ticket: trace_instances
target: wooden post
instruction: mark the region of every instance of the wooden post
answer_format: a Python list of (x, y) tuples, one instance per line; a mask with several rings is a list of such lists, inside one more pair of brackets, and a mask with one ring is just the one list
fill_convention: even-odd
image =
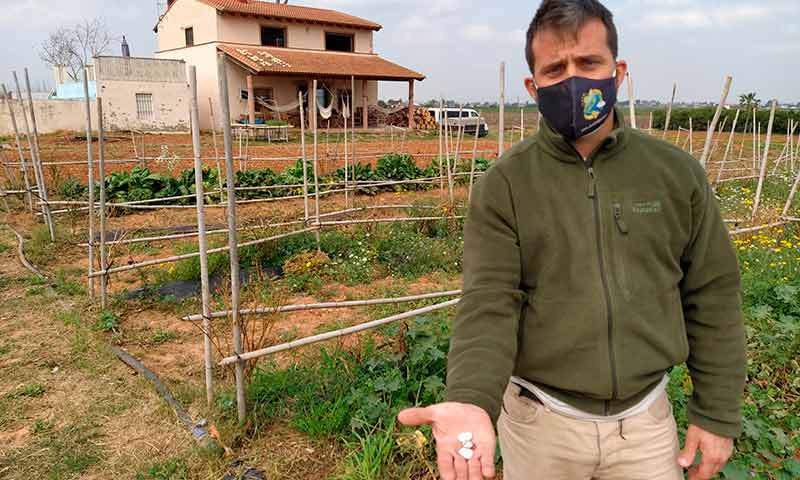
[(408, 121), (408, 129), (415, 129), (416, 127), (414, 115), (415, 114), (414, 97), (414, 79), (409, 80), (409, 95), (408, 116), (409, 120)]
[(756, 135), (758, 135), (758, 115), (756, 112), (756, 107), (753, 107), (753, 170), (757, 169), (756, 168)]
[[(225, 54), (219, 53), (217, 58), (219, 86), (223, 123), (223, 134), (226, 171), (228, 241), (230, 265), (231, 299), (231, 306), (233, 329), (233, 340), (234, 356), (239, 357), (242, 353), (242, 334), (240, 320), (240, 271), (237, 232), (235, 182), (230, 115), (229, 93)], [(247, 413), (244, 377), (244, 362), (240, 360), (235, 363), (235, 375), (238, 419), (241, 424), (245, 423)]]
[(41, 160), (39, 144), (38, 129), (29, 76), (28, 70), (26, 67), (24, 70), (26, 88), (29, 106), (31, 125), (33, 133), (34, 159), (34, 166), (39, 178), (40, 187), (39, 191), (39, 195), (43, 203), (43, 209), (44, 217), (48, 227), (50, 235), (52, 241), (55, 241), (55, 230), (48, 202), (48, 195), (46, 183)]
[(525, 130), (524, 121), (524, 108), (520, 108), (520, 141), (524, 141), (524, 128)]
[[(350, 105), (351, 127), (350, 131), (351, 139), (351, 153), (354, 165), (357, 161), (356, 150), (356, 142), (355, 119), (355, 80), (354, 75), (351, 75), (351, 100)], [(355, 178), (354, 181), (355, 184)]]
[(718, 171), (715, 183), (716, 185), (720, 182), (723, 170), (726, 162), (728, 158), (731, 147), (733, 143), (735, 133), (738, 120), (741, 111), (737, 108), (735, 115), (731, 131), (726, 147), (721, 164)]
[(473, 149), (471, 167), (470, 172), (468, 192), (468, 200), (470, 200), (474, 181), (475, 166), (477, 154), (477, 150), (478, 142), (480, 127), (480, 116), (476, 120), (476, 126), (473, 145)]
[(362, 96), (363, 112), (362, 117), (363, 129), (366, 130), (369, 128), (368, 117), (368, 102), (367, 83), (368, 83), (366, 79), (362, 79)]
[(316, 98), (316, 93), (313, 89), (313, 80), (309, 79), (307, 82), (307, 111), (308, 115), (307, 122), (308, 122), (307, 127), (310, 131), (312, 128), (312, 120), (316, 115), (316, 111), (312, 109), (312, 100)]
[(785, 145), (787, 150), (787, 156), (789, 168), (793, 174), (794, 168), (793, 166), (794, 162), (794, 154), (793, 141), (796, 125), (793, 119), (789, 119), (787, 127), (787, 132), (792, 132), (788, 134)]
[(631, 119), (631, 126), (633, 129), (637, 129), (635, 107), (635, 98), (633, 88), (633, 83), (631, 74), (628, 72), (626, 73), (627, 78), (629, 98), (629, 112)]
[(652, 136), (653, 120), (654, 115), (652, 111), (651, 111), (649, 115), (648, 129), (648, 133)]
[(95, 240), (94, 217), (95, 213), (94, 202), (94, 168), (92, 142), (91, 108), (90, 101), (87, 68), (83, 69), (83, 84), (85, 105), (86, 123), (87, 153), (88, 200), (89, 211), (88, 218), (88, 275), (88, 287), (90, 299), (94, 299), (95, 294), (94, 279), (91, 275), (94, 269), (95, 253)]
[(665, 138), (670, 124), (671, 116), (675, 97), (677, 89), (677, 82), (673, 82), (673, 87), (671, 99), (669, 103), (665, 121), (665, 125), (663, 134), (661, 138)]
[[(315, 211), (316, 223), (315, 234), (317, 247), (317, 251), (321, 253), (320, 232), (320, 201), (319, 180), (318, 157), (318, 138), (317, 103), (317, 98), (315, 94), (314, 100), (314, 104), (313, 131), (313, 170), (315, 190)], [(313, 82), (314, 91), (316, 92), (317, 88), (317, 82), (316, 78)]]
[(443, 196), (444, 192), (444, 181), (443, 160), (442, 156), (443, 150), (443, 131), (445, 118), (445, 114), (443, 108), (443, 98), (440, 97), (439, 106), (438, 131), (438, 158), (439, 170), (440, 192)]
[(743, 154), (745, 139), (749, 126), (749, 119), (747, 116), (746, 119), (745, 125), (743, 131), (742, 139), (740, 143), (740, 149), (738, 154), (735, 161), (739, 161), (743, 160), (742, 154)]
[[(211, 121), (211, 125), (212, 141), (213, 145), (215, 162), (217, 170), (218, 183), (220, 198), (220, 203), (224, 203), (224, 190), (222, 178), (222, 174), (216, 134), (216, 122), (213, 105), (211, 97), (208, 97), (209, 109)], [(302, 103), (301, 108), (302, 110)]]
[[(42, 180), (40, 176), (39, 168), (40, 166), (37, 160), (37, 153), (35, 141), (31, 130), (31, 126), (28, 120), (25, 104), (23, 100), (22, 93), (16, 72), (12, 72), (14, 80), (18, 100), (21, 110), (31, 161), (34, 173), (34, 178), (36, 182), (37, 194), (42, 212), (43, 219), (50, 229), (50, 225), (47, 220), (49, 217), (47, 213), (49, 209), (41, 194), (45, 190), (42, 184)], [(54, 239), (54, 232), (51, 231), (51, 239)]]
[(100, 268), (103, 273), (100, 279), (101, 309), (107, 309), (108, 263), (106, 244), (106, 224), (107, 220), (106, 209), (105, 165), (104, 136), (104, 123), (102, 105), (102, 98), (97, 95), (96, 103), (98, 122), (98, 172), (100, 180), (99, 206), (100, 242)]
[(255, 100), (253, 75), (249, 74), (246, 77), (246, 83), (248, 95), (248, 116), (249, 124), (253, 126), (256, 122)]
[[(761, 150), (761, 122), (759, 122), (758, 125), (757, 139), (756, 146), (756, 152), (760, 152)], [(754, 161), (754, 169), (757, 168), (758, 163)], [(756, 159), (759, 155), (759, 153), (754, 153)]]
[(759, 208), (765, 175), (767, 168), (773, 126), (777, 105), (777, 100), (772, 100), (769, 119), (766, 136), (764, 152), (761, 161), (761, 166), (756, 194), (751, 219), (754, 219)]
[(711, 123), (708, 127), (704, 147), (699, 161), (704, 167), (708, 159), (714, 135), (716, 130), (716, 126), (728, 96), (732, 81), (732, 77), (728, 75), (725, 79), (722, 96)]
[(210, 334), (211, 325), (210, 320), (210, 293), (208, 263), (208, 242), (206, 233), (205, 212), (205, 199), (203, 179), (203, 169), (201, 155), (201, 147), (199, 109), (196, 67), (192, 64), (189, 68), (189, 78), (191, 98), (190, 109), (195, 180), (198, 236), (198, 246), (200, 257), (200, 270), (202, 313), (203, 317), (204, 349), (204, 365), (207, 407), (211, 407), (213, 403), (213, 372), (212, 349)]
[(449, 116), (444, 125), (445, 132), (444, 133), (445, 137), (444, 139), (446, 162), (445, 166), (447, 175), (448, 188), (449, 198), (449, 203), (452, 205), (454, 202), (453, 186), (452, 173), (450, 153), (450, 127)]
[(348, 139), (347, 128), (348, 118), (345, 114), (345, 107), (347, 104), (347, 111), (350, 111), (349, 103), (349, 99), (341, 99), (342, 103), (342, 113), (344, 128), (344, 186), (345, 190), (344, 194), (345, 198), (345, 208), (348, 208), (350, 203), (349, 201), (348, 180), (349, 175), (348, 156)]
[(6, 103), (7, 107), (8, 107), (16, 142), (25, 189), (29, 212), (33, 214), (33, 206), (30, 181), (29, 180), (26, 161), (19, 132), (19, 128), (17, 123), (11, 96), (7, 90), (5, 84), (2, 85), (3, 97), (7, 100)]
[(305, 124), (302, 92), (298, 92), (299, 104), (301, 135), (301, 149), (303, 172), (303, 189), (304, 211), (304, 227), (308, 228), (309, 216), (308, 184), (307, 171), (307, 160), (305, 134)]
[(788, 197), (781, 214), (782, 217), (787, 217), (790, 209), (793, 203), (795, 197), (798, 190), (798, 186), (800, 186), (800, 171), (798, 171), (792, 186)]
[(499, 108), (498, 144), (498, 160), (504, 152), (504, 132), (505, 94), (505, 62), (501, 62), (500, 67), (500, 85)]
[(690, 117), (689, 120), (689, 127), (688, 146), (688, 150), (690, 155), (693, 155), (693, 128), (692, 117)]
[(711, 161), (717, 148), (724, 131), (725, 125), (726, 127), (728, 117), (726, 116), (720, 125), (718, 133), (717, 132), (716, 137), (713, 141), (712, 146), (710, 152), (708, 156), (708, 161)]
[(464, 127), (463, 114), (463, 104), (460, 104), (458, 117), (459, 123), (457, 131), (456, 144), (453, 163), (452, 168), (452, 173), (455, 174), (457, 170), (460, 160), (460, 156), (463, 138)]

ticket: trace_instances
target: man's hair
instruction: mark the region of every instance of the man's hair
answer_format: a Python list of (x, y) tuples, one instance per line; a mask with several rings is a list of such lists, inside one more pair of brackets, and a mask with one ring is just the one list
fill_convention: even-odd
[(618, 53), (618, 36), (612, 13), (597, 0), (544, 0), (538, 9), (527, 31), (525, 48), (526, 58), (531, 72), (533, 73), (535, 62), (532, 45), (533, 39), (538, 32), (550, 29), (560, 33), (577, 35), (579, 29), (590, 19), (598, 19), (606, 26), (607, 44), (616, 60)]

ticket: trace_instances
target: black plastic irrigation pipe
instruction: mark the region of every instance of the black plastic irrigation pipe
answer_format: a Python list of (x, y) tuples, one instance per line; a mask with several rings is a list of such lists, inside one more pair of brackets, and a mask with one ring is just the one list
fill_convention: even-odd
[(154, 385), (157, 391), (164, 399), (173, 410), (180, 421), (187, 428), (198, 443), (203, 443), (208, 444), (216, 441), (211, 436), (205, 426), (194, 422), (189, 414), (154, 373), (146, 367), (138, 360), (120, 348), (110, 345), (111, 351), (123, 362), (135, 371), (142, 375)]

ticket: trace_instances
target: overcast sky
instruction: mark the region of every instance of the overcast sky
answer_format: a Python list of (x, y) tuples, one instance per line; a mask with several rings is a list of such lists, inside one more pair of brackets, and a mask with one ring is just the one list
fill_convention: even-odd
[[(773, 98), (792, 103), (800, 101), (800, 21), (800, 0), (605, 0), (615, 16), (620, 36), (620, 56), (629, 62), (638, 99), (668, 100), (673, 80), (679, 81), (678, 99), (685, 101), (718, 100), (725, 74), (734, 75), (733, 95), (755, 90), (762, 100)], [(497, 100), (499, 61), (507, 61), (507, 100), (527, 99), (521, 80), (528, 73), (524, 59), (524, 32), (540, 1), (536, 0), (292, 0), (289, 3), (337, 9), (381, 23), (384, 28), (375, 35), (375, 51), (385, 58), (423, 73), (428, 78), (417, 87), (418, 102), (443, 95), (458, 101)], [(102, 17), (116, 36), (127, 35), (134, 56), (152, 56), (156, 43), (152, 28), (157, 20), (157, 0), (6, 0), (0, 22), (0, 44), (4, 45), (0, 63), (0, 81), (9, 82), (11, 70), (29, 66), (35, 86), (47, 81), (52, 85), (51, 74), (38, 57), (38, 47), (52, 29), (88, 18)], [(407, 85), (381, 82), (381, 98), (406, 97)], [(120, 53), (117, 41), (111, 53)]]

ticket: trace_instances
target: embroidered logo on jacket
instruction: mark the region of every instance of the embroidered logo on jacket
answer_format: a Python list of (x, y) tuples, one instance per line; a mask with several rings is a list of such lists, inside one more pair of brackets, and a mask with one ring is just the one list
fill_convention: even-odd
[(634, 201), (632, 207), (632, 212), (639, 214), (650, 214), (657, 213), (661, 212), (662, 208), (660, 200), (656, 200), (652, 201)]

